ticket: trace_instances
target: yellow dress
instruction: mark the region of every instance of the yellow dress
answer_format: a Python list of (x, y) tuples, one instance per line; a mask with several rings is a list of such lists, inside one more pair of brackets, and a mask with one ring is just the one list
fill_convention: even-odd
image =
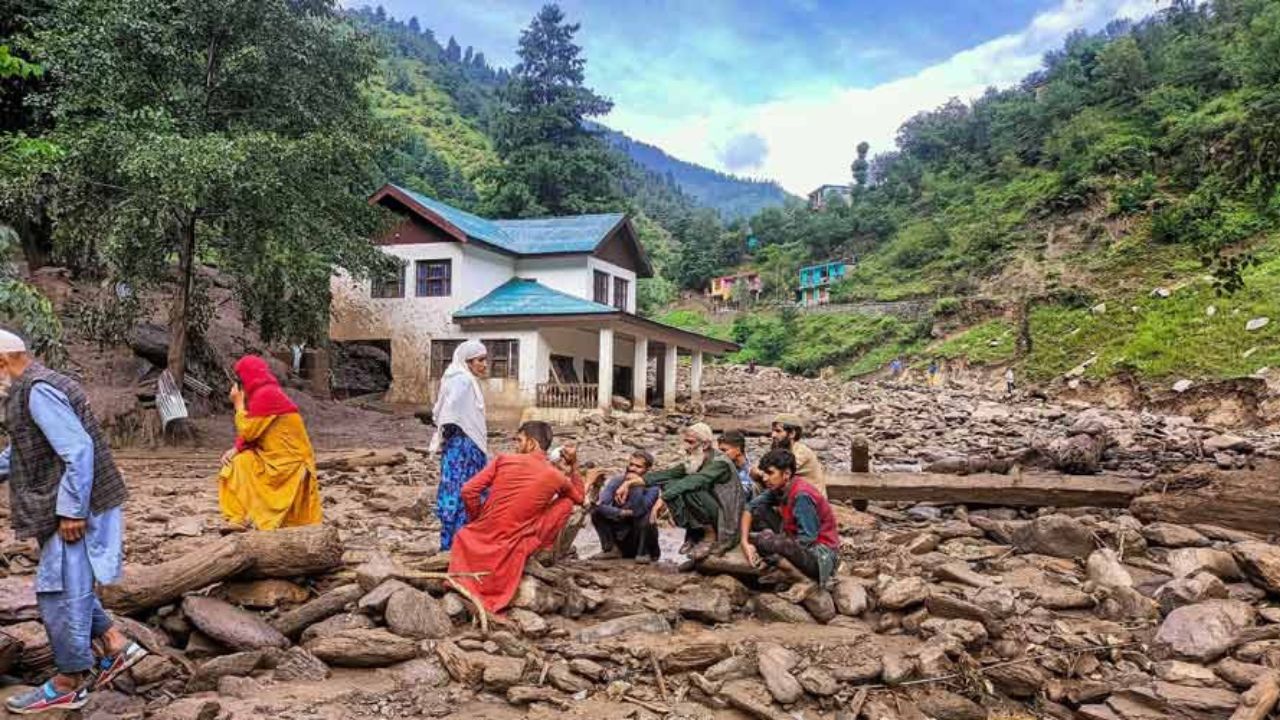
[(260, 530), (315, 524), (322, 522), (322, 512), (318, 486), (318, 475), (313, 450), (301, 416), (296, 413), (262, 417), (250, 417), (240, 410), (234, 418), (238, 437), (253, 446), (236, 454), (229, 465), (222, 468), (219, 477), (219, 504), (225, 518), (231, 523), (249, 525)]

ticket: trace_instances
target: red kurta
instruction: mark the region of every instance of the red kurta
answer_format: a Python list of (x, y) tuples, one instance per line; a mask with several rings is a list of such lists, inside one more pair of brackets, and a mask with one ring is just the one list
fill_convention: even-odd
[[(481, 601), (490, 612), (498, 613), (506, 608), (517, 590), (528, 557), (540, 549), (552, 547), (575, 505), (584, 503), (585, 493), (580, 477), (567, 478), (548, 461), (544, 452), (530, 454), (500, 455), (463, 486), (461, 496), (470, 520), (453, 538), (449, 573), (486, 572), (491, 574), (478, 579), (458, 578), (452, 581), (463, 585)], [(481, 504), (480, 497), (487, 488), (490, 494), (487, 501)]]

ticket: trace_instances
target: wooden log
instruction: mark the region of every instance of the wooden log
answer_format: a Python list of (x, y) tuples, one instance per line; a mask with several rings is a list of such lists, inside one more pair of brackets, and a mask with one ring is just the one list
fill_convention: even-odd
[(1070, 476), (1045, 473), (1009, 475), (980, 474), (963, 476), (917, 473), (838, 473), (826, 476), (828, 497), (835, 500), (903, 501), (1038, 507), (1045, 506), (1068, 507), (1088, 506), (1103, 507), (1126, 507), (1141, 490), (1141, 481), (1108, 476)]
[(1263, 677), (1241, 696), (1239, 705), (1231, 716), (1230, 720), (1264, 720), (1280, 700), (1280, 687), (1274, 674), (1269, 674)]
[(336, 470), (341, 471), (351, 471), (363, 468), (386, 466), (399, 466), (407, 461), (406, 453), (396, 450), (363, 450), (347, 453), (339, 456), (322, 458), (317, 463), (317, 469), (324, 471)]
[(215, 542), (167, 562), (149, 566), (126, 566), (122, 579), (115, 584), (102, 587), (100, 596), (105, 608), (128, 614), (165, 605), (178, 599), (187, 593), (201, 589), (246, 569), (253, 560), (243, 553), (235, 536), (226, 536)]
[(1158, 521), (1184, 525), (1209, 524), (1224, 526), (1229, 528), (1269, 534), (1275, 531), (1277, 516), (1280, 512), (1280, 503), (1273, 493), (1258, 493), (1238, 496), (1232, 493), (1193, 492), (1182, 494), (1149, 494), (1136, 497), (1130, 505), (1131, 514), (1146, 522)]
[(343, 547), (336, 527), (321, 524), (268, 531), (252, 532), (239, 535), (238, 540), (242, 551), (251, 561), (243, 575), (253, 578), (284, 578), (322, 574), (342, 566)]
[(357, 584), (354, 583), (338, 587), (299, 607), (280, 616), (272, 623), (276, 629), (289, 638), (295, 639), (310, 625), (342, 612), (348, 605), (357, 601), (364, 595), (364, 590)]
[(272, 577), (294, 577), (327, 572), (342, 565), (342, 547), (336, 528), (321, 525), (269, 531), (258, 531), (226, 536), (195, 551), (158, 565), (126, 567), (124, 576), (117, 584), (103, 587), (101, 596), (105, 607), (124, 614), (130, 614), (170, 603), (189, 593), (234, 576), (253, 578)]

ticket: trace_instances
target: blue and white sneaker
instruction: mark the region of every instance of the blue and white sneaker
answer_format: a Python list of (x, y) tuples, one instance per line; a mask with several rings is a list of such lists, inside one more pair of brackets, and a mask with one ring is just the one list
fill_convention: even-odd
[(91, 672), (91, 679), (88, 686), (93, 690), (100, 690), (107, 686), (119, 675), (145, 657), (148, 653), (137, 641), (131, 641), (124, 651), (116, 655), (99, 658), (97, 664)]
[(48, 711), (75, 710), (82, 708), (88, 702), (89, 691), (87, 686), (65, 693), (56, 690), (51, 681), (47, 681), (38, 687), (10, 698), (6, 703), (6, 709), (11, 713), (20, 715), (35, 714)]

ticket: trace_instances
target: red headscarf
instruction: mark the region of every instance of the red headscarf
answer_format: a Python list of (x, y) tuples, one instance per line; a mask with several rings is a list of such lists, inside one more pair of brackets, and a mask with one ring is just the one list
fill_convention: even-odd
[(240, 379), (245, 396), (246, 414), (251, 417), (262, 417), (288, 414), (298, 412), (297, 406), (289, 399), (280, 386), (278, 381), (265, 361), (260, 356), (248, 355), (241, 358), (235, 365), (235, 372)]

